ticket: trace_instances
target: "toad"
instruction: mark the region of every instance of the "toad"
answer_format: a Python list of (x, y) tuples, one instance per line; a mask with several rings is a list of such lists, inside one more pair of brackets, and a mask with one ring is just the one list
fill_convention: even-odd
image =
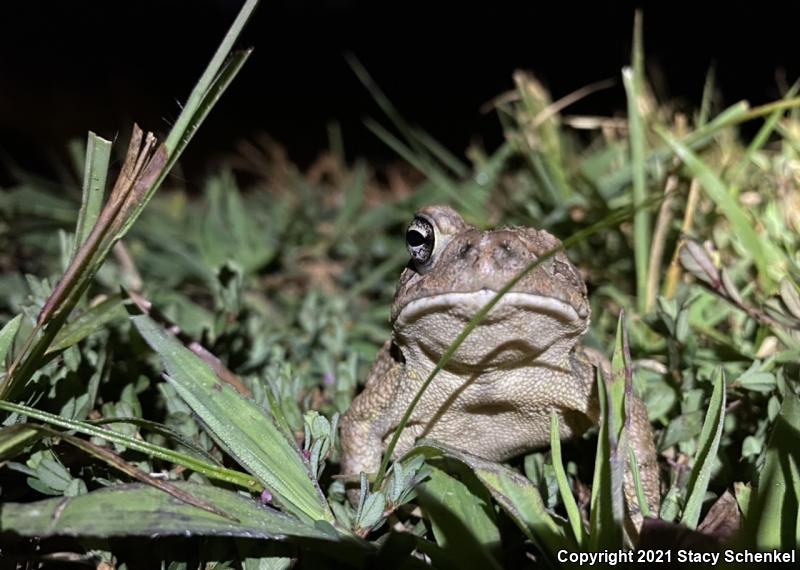
[[(546, 259), (516, 283), (475, 328), (433, 380), (418, 403), (394, 450), (395, 459), (409, 450), (419, 436), (429, 437), (489, 460), (502, 461), (550, 444), (551, 411), (558, 413), (562, 439), (576, 437), (598, 421), (599, 409), (594, 368), (600, 360), (579, 345), (590, 321), (590, 307), (583, 278), (561, 250)], [(392, 338), (379, 351), (364, 388), (341, 420), (342, 465), (344, 474), (373, 473), (378, 470), (382, 455), (412, 398), (451, 344), (480, 309), (520, 271), (543, 254), (560, 246), (560, 242), (546, 231), (519, 227), (483, 231), (466, 223), (458, 213), (447, 206), (432, 206), (421, 209), (408, 227), (406, 241), (411, 260), (401, 275), (391, 310)], [(652, 511), (658, 509), (659, 483), (653, 434), (643, 402), (635, 395), (629, 408), (632, 412), (630, 442), (638, 461), (645, 497)], [(641, 519), (630, 472), (626, 474), (625, 493), (632, 517)]]

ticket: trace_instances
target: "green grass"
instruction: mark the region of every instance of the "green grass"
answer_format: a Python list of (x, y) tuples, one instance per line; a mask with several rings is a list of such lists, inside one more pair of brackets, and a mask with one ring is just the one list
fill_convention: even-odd
[[(455, 157), (420, 127), (408, 123), (355, 58), (349, 61), (388, 119), (370, 119), (368, 127), (425, 177), (409, 194), (381, 184), (365, 163), (342, 163), (343, 140), (333, 127), (329, 157), (305, 173), (255, 144), (248, 153), (248, 177), (239, 177), (240, 156), (209, 177), (202, 196), (173, 185), (157, 190), (192, 135), (245, 61), (248, 51), (227, 55), (255, 2), (248, 2), (161, 147), (143, 133), (135, 134), (125, 166), (107, 199), (109, 143), (90, 133), (79, 185), (68, 179), (49, 185), (26, 173), (0, 196), (0, 328), (2, 528), (25, 557), (38, 552), (33, 539), (64, 535), (93, 537), (68, 546), (86, 560), (250, 567), (364, 566), (390, 562), (402, 567), (516, 567), (556, 561), (558, 550), (640, 548), (653, 544), (624, 527), (622, 475), (628, 461), (624, 397), (631, 388), (645, 399), (656, 433), (662, 484), (661, 530), (677, 545), (688, 529), (733, 548), (796, 549), (800, 489), (797, 402), (800, 343), (800, 104), (794, 86), (781, 101), (753, 108), (743, 102), (722, 110), (712, 106), (713, 74), (709, 74), (700, 111), (690, 118), (651, 96), (644, 70), (643, 19), (636, 18), (631, 66), (622, 72), (629, 110), (626, 125), (578, 136), (564, 116), (570, 112), (527, 73), (513, 77), (517, 96), (496, 103), (507, 141), (492, 152)], [(423, 441), (400, 462), (385, 461), (371, 481), (363, 478), (361, 504), (351, 507), (338, 474), (337, 419), (346, 411), (378, 348), (389, 336), (387, 317), (396, 279), (406, 260), (401, 233), (418, 206), (438, 202), (453, 204), (476, 225), (531, 224), (557, 234), (592, 289), (592, 327), (584, 341), (612, 358), (613, 378), (598, 381), (604, 422), (576, 442), (561, 442), (504, 466), (461, 453), (439, 442)], [(512, 282), (466, 326), (422, 387), (421, 393)], [(192, 550), (168, 541), (137, 551), (140, 536), (195, 536)], [(713, 507), (738, 523), (739, 532), (723, 532), (707, 515)], [(763, 121), (754, 139), (742, 140), (738, 127), (746, 121)], [(110, 503), (126, 525), (104, 525)]]

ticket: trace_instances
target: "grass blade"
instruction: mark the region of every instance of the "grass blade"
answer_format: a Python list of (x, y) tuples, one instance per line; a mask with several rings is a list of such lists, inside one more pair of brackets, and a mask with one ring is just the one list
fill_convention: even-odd
[(219, 509), (212, 504), (197, 498), (167, 481), (153, 477), (127, 461), (111, 450), (68, 434), (59, 432), (46, 426), (30, 426), (52, 436), (57, 437), (90, 455), (102, 461), (121, 472), (150, 486), (160, 490), (187, 504), (221, 516), (235, 522), (239, 522), (235, 517)]
[[(749, 105), (744, 100), (724, 110), (711, 121), (684, 137), (681, 141), (685, 146), (691, 149), (699, 149), (712, 142), (717, 134), (725, 129), (745, 121), (751, 116)], [(633, 172), (630, 164), (626, 164), (622, 168), (615, 170), (604, 180), (599, 183), (602, 185), (601, 192), (604, 196), (616, 195), (621, 189), (632, 183)], [(650, 151), (645, 159), (648, 173), (653, 172), (657, 165), (672, 158), (675, 154), (674, 150), (669, 144), (664, 144)]]
[(467, 199), (464, 193), (460, 191), (457, 184), (437, 168), (424, 156), (414, 154), (413, 150), (406, 145), (377, 122), (367, 119), (365, 123), (366, 127), (391, 149), (415, 168), (425, 175), (439, 190), (446, 194), (449, 199), (456, 203), (470, 215), (482, 220), (483, 213), (481, 208)]
[(758, 269), (759, 277), (770, 285), (774, 280), (775, 272), (780, 272), (785, 265), (785, 261), (777, 250), (761, 238), (755, 231), (753, 222), (730, 193), (720, 178), (684, 144), (679, 141), (666, 131), (659, 129), (659, 133), (682, 161), (693, 177), (697, 178), (706, 193), (725, 216), (731, 224), (733, 232), (737, 235)]
[(31, 418), (56, 426), (106, 440), (145, 454), (177, 465), (181, 465), (213, 479), (233, 484), (254, 492), (261, 492), (264, 488), (250, 475), (208, 463), (189, 455), (156, 445), (81, 421), (67, 419), (62, 417), (22, 405), (0, 400), (0, 409)]
[(628, 360), (625, 315), (621, 310), (618, 320), (611, 366), (611, 378), (607, 379), (599, 367), (597, 371), (598, 395), (600, 407), (600, 427), (592, 488), (590, 523), (590, 550), (596, 551), (604, 548), (613, 549), (622, 547), (624, 532), (624, 468), (627, 457), (627, 432), (624, 428), (626, 424), (628, 391), (631, 386), (630, 369)]
[(166, 157), (164, 146), (156, 148), (155, 139), (150, 133), (146, 136), (135, 124), (124, 164), (112, 190), (110, 197), (88, 237), (78, 250), (61, 278), (39, 313), (35, 327), (26, 340), (21, 351), (11, 365), (7, 375), (0, 386), (0, 399), (13, 399), (18, 391), (44, 362), (42, 358), (56, 335), (63, 326), (107, 256), (114, 242), (111, 238), (124, 217), (124, 210), (140, 196), (153, 181), (163, 167)]
[(616, 443), (611, 424), (611, 414), (608, 390), (602, 373), (598, 367), (597, 380), (601, 419), (592, 485), (589, 540), (589, 550), (598, 551), (604, 548), (619, 548), (622, 543), (623, 532), (621, 508), (616, 505), (622, 502), (622, 470), (616, 457)]
[(700, 127), (704, 126), (707, 122), (710, 114), (715, 83), (716, 71), (715, 65), (712, 63), (707, 71), (702, 94), (700, 107), (697, 118), (696, 125)]
[[(746, 169), (751, 163), (756, 152), (760, 150), (767, 141), (778, 124), (778, 122), (785, 113), (786, 109), (779, 108), (772, 112), (766, 119), (762, 126), (750, 142), (745, 151), (745, 155), (740, 160), (731, 177), (732, 184), (730, 192), (735, 198), (739, 193), (739, 183)], [(794, 83), (786, 94), (783, 99), (788, 100), (792, 99), (797, 93), (800, 86), (800, 81)]]
[(619, 440), (626, 420), (626, 392), (628, 376), (630, 369), (630, 364), (626, 354), (626, 323), (624, 310), (620, 310), (616, 331), (614, 350), (611, 363), (611, 378), (606, 383), (609, 408), (610, 432), (615, 440)]
[(358, 78), (387, 117), (394, 125), (409, 145), (413, 148), (413, 152), (420, 157), (427, 159), (429, 158), (422, 145), (420, 145), (415, 136), (412, 128), (405, 120), (367, 70), (354, 54), (348, 52), (345, 56), (346, 61)]
[(196, 129), (195, 115), (203, 106), (213, 85), (219, 81), (220, 71), (225, 65), (237, 39), (258, 4), (258, 0), (246, 0), (205, 70), (190, 94), (165, 143), (170, 154), (175, 154), (181, 147), (186, 145)]
[(89, 131), (87, 142), (82, 191), (82, 200), (75, 235), (72, 257), (74, 257), (80, 247), (85, 241), (98, 219), (102, 206), (105, 191), (111, 148), (111, 142)]
[(586, 539), (579, 508), (572, 492), (569, 486), (566, 473), (563, 466), (560, 443), (561, 441), (558, 415), (553, 411), (551, 414), (551, 446), (552, 464), (554, 468), (559, 489), (575, 539), (579, 547), (583, 547), (586, 543)]
[[(634, 207), (641, 205), (646, 199), (646, 167), (645, 158), (646, 152), (645, 119), (643, 114), (644, 82), (642, 32), (642, 23), (641, 12), (637, 11), (635, 16), (633, 54), (632, 52), (633, 68), (627, 67), (622, 70), (623, 81), (627, 97), (629, 137), (633, 186), (632, 196)], [(648, 255), (650, 250), (651, 228), (650, 212), (644, 208), (637, 208), (633, 221), (634, 227), (633, 241), (636, 273), (637, 306), (642, 314), (653, 304), (647, 297), (647, 279)]]
[(221, 462), (215, 458), (207, 451), (177, 431), (163, 424), (137, 417), (105, 417), (94, 420), (87, 420), (87, 423), (98, 426), (103, 426), (117, 424), (129, 424), (159, 434), (192, 451), (199, 457), (203, 458), (212, 464), (221, 465)]
[[(559, 105), (553, 103), (547, 90), (530, 74), (519, 71), (514, 74), (514, 79), (521, 102), (521, 108), (525, 112), (517, 121), (529, 132), (522, 138), (537, 174), (541, 177), (553, 206), (573, 202), (574, 193), (568, 181), (568, 176), (565, 168), (557, 116)], [(536, 144), (531, 144), (530, 139), (535, 140)]]
[[(117, 241), (125, 235), (158, 188), (208, 113), (246, 61), (250, 51), (239, 52), (228, 58), (231, 48), (259, 1), (247, 0), (191, 94), (165, 144), (158, 146), (152, 134), (148, 133), (142, 144), (142, 132), (135, 124), (125, 163), (109, 200), (82, 246), (76, 250), (73, 260), (40, 314), (36, 328), (27, 339), (22, 353), (12, 365), (8, 375), (0, 385), (0, 398), (11, 399), (42, 363), (41, 359), (49, 346)], [(38, 335), (43, 328), (44, 334)]]
[(470, 175), (470, 169), (464, 164), (442, 144), (427, 132), (419, 128), (413, 128), (412, 132), (416, 140), (444, 165), (454, 173), (457, 177), (464, 178)]
[(455, 184), (435, 162), (434, 158), (438, 158), (442, 164), (457, 173), (466, 170), (454, 157), (427, 133), (408, 124), (361, 63), (351, 52), (345, 55), (348, 64), (378, 105), (405, 140), (406, 145), (375, 121), (370, 119), (365, 122), (367, 127), (386, 144), (431, 180), (472, 216), (476, 219), (481, 219), (483, 214), (479, 204), (471, 202), (468, 194), (458, 191)]
[(683, 524), (692, 529), (696, 528), (698, 523), (703, 501), (707, 490), (721, 437), (725, 413), (726, 387), (724, 371), (718, 367), (713, 378), (714, 386), (708, 409), (701, 433), (698, 440), (698, 446), (691, 475), (687, 489), (687, 499), (681, 520)]
[[(219, 99), (244, 65), (252, 51), (248, 49), (231, 54), (224, 64), (204, 91), (199, 101), (187, 103), (164, 144), (169, 153), (169, 160), (161, 175), (149, 190), (133, 214), (123, 227), (121, 233), (124, 235), (137, 218), (179, 158), (198, 129)], [(249, 17), (258, 0), (248, 0), (237, 18), (236, 22)], [(211, 69), (214, 62), (212, 61), (190, 96), (190, 101), (196, 94), (196, 90), (204, 83), (204, 79)], [(220, 48), (225, 45), (234, 27), (229, 30)], [(236, 34), (242, 30), (238, 28)]]

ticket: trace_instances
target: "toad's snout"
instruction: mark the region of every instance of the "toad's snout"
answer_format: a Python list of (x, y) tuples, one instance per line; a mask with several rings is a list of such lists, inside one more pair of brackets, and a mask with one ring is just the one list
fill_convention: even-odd
[(510, 231), (502, 230), (491, 232), (467, 232), (449, 246), (454, 250), (454, 259), (463, 266), (463, 270), (475, 273), (492, 275), (523, 267), (538, 258), (527, 248), (526, 244)]

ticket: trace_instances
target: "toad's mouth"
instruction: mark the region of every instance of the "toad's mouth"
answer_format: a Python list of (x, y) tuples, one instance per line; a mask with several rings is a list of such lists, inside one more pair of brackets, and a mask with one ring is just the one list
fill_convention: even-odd
[[(453, 365), (509, 365), (536, 357), (554, 347), (574, 344), (574, 339), (586, 330), (588, 319), (580, 317), (576, 309), (566, 302), (552, 297), (520, 292), (510, 292), (505, 294), (466, 338), (453, 356)], [(496, 295), (495, 291), (485, 289), (473, 292), (446, 293), (415, 300), (403, 307), (394, 324), (395, 340), (402, 346), (418, 349), (427, 359), (438, 360), (462, 332), (467, 325)]]

